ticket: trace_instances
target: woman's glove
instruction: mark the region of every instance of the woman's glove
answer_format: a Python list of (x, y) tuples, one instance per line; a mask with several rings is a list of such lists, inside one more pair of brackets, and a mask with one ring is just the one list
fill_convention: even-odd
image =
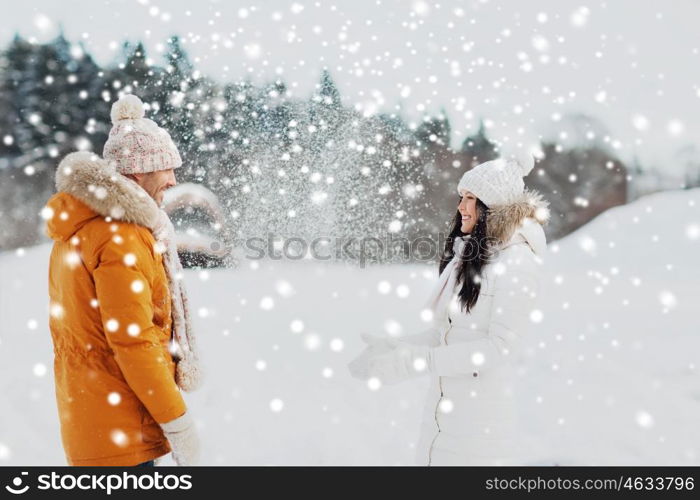
[(171, 421), (160, 425), (171, 446), (173, 458), (177, 465), (184, 466), (196, 465), (199, 461), (200, 448), (199, 441), (195, 428), (194, 423), (187, 412), (185, 414)]
[(375, 376), (384, 384), (391, 385), (413, 377), (419, 376), (428, 372), (430, 368), (431, 358), (431, 350), (428, 346), (410, 344), (400, 340), (387, 337), (382, 337), (370, 335), (362, 335), (362, 338), (369, 346), (354, 360), (349, 364), (350, 372), (354, 377), (365, 380)]
[(379, 355), (391, 352), (395, 346), (385, 342), (381, 342), (382, 338), (361, 333), (361, 337), (368, 346), (354, 359), (348, 365), (349, 371), (353, 377), (363, 380), (367, 380), (373, 376), (369, 373), (370, 361)]

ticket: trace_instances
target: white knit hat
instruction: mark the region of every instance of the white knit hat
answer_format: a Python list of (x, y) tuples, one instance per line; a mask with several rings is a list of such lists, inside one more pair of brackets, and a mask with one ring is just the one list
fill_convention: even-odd
[(524, 191), (523, 177), (527, 175), (534, 168), (534, 158), (530, 155), (520, 155), (519, 159), (515, 157), (501, 158), (481, 163), (464, 174), (458, 184), (458, 192), (460, 196), (468, 190), (472, 193), (488, 207), (511, 204), (517, 201)]
[(117, 171), (123, 174), (144, 173), (177, 168), (183, 164), (178, 151), (169, 134), (150, 119), (144, 118), (145, 114), (142, 101), (136, 96), (130, 94), (124, 96), (112, 105), (111, 112), (111, 118), (113, 125), (103, 151), (103, 157), (110, 162), (115, 164)]

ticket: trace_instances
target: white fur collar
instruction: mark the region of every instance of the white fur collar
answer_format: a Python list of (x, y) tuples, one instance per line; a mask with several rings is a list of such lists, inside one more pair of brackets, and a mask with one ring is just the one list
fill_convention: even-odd
[(487, 232), (489, 237), (494, 239), (502, 248), (522, 238), (527, 242), (536, 254), (543, 255), (546, 250), (546, 240), (543, 228), (548, 222), (550, 217), (549, 204), (539, 192), (526, 188), (520, 198), (511, 204), (490, 207), (487, 216)]
[(68, 155), (60, 162), (56, 174), (56, 190), (68, 193), (81, 201), (102, 216), (133, 223), (143, 226), (153, 231), (157, 226), (160, 213), (160, 209), (152, 198), (135, 182), (117, 172), (113, 165), (93, 153), (87, 152), (76, 152)]

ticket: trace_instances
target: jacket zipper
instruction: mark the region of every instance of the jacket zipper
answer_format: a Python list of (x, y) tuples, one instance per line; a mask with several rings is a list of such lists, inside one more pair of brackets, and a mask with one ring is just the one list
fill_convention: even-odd
[[(438, 419), (438, 413), (440, 404), (444, 396), (444, 393), (442, 383), (442, 377), (438, 376), (439, 385), (440, 389), (440, 396), (436, 405), (434, 413), (434, 417), (437, 428), (438, 429), (431, 443), (429, 450), (429, 457), (428, 466), (432, 465), (432, 453), (436, 439), (437, 439), (441, 431)], [(443, 341), (446, 346), (447, 344), (447, 336), (452, 327), (452, 323), (450, 318), (450, 325), (446, 331), (443, 337)]]

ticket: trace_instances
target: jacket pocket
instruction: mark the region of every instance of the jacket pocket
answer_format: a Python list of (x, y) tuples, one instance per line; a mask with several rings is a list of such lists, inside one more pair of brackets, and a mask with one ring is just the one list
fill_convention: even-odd
[(141, 418), (141, 433), (143, 442), (151, 444), (160, 444), (165, 438), (161, 428), (142, 404), (140, 408)]

